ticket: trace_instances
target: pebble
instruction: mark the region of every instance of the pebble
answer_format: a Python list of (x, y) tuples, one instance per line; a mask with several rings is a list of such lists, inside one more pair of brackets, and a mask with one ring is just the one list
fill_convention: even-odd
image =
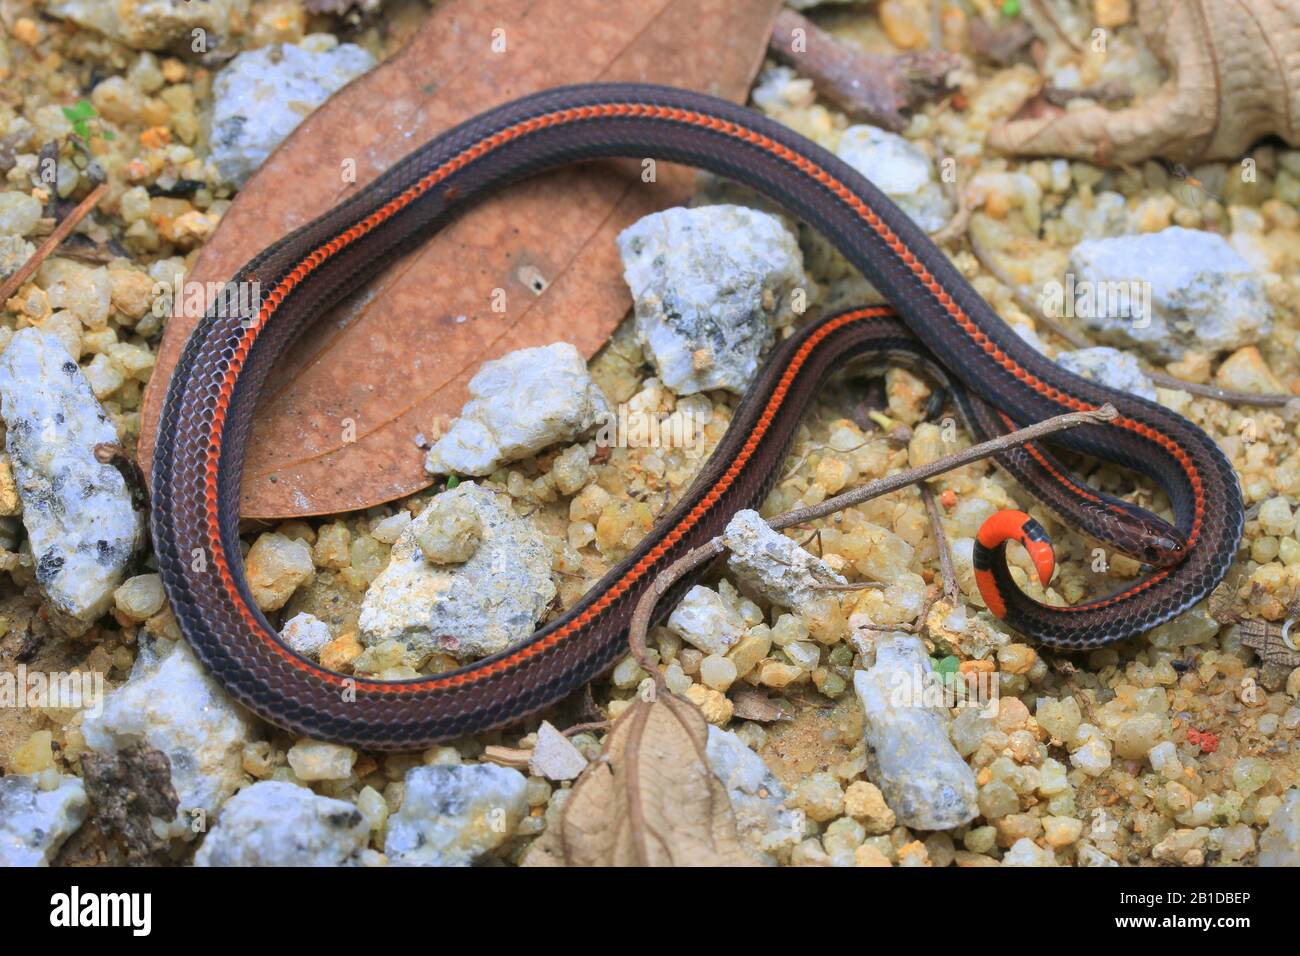
[(425, 526), (416, 536), (416, 543), (425, 559), (435, 565), (461, 564), (473, 557), (482, 539), (483, 525), (471, 499), (464, 496), (440, 495), (433, 500), (426, 512)]
[(305, 738), (297, 741), (288, 751), (287, 760), (298, 779), (308, 782), (331, 780), (346, 780), (351, 776), (353, 767), (357, 760), (357, 752), (350, 747)]
[(1091, 737), (1070, 755), (1070, 763), (1092, 777), (1098, 777), (1110, 767), (1112, 760), (1110, 748), (1106, 741), (1098, 737)]
[(42, 206), (39, 200), (27, 193), (16, 191), (0, 192), (0, 235), (24, 237), (34, 230), (42, 215)]
[(543, 721), (537, 732), (537, 737), (529, 764), (530, 771), (533, 775), (556, 781), (576, 779), (588, 765), (587, 759), (570, 740), (547, 721)]
[(711, 725), (708, 732), (707, 756), (714, 773), (726, 788), (740, 837), (748, 850), (762, 862), (770, 862), (775, 854), (795, 846), (804, 834), (799, 813), (786, 807), (787, 792), (761, 758), (734, 733)]
[(1291, 867), (1300, 866), (1300, 788), (1293, 787), (1285, 793), (1283, 803), (1269, 817), (1268, 826), (1260, 838), (1259, 847), (1258, 865), (1265, 867), (1287, 866)]
[(548, 346), (520, 349), (484, 363), (467, 385), (472, 399), (463, 406), (461, 414), (431, 448), (425, 458), (425, 469), (433, 474), (487, 475), (506, 462), (526, 458), (554, 443), (571, 441), (610, 419), (610, 407), (600, 387), (593, 381), (581, 353), (571, 344), (560, 342)]
[(333, 37), (308, 36), (300, 45), (279, 43), (237, 54), (217, 75), (213, 88), (211, 135), (211, 160), (224, 182), (240, 188), (273, 151), (310, 113), (343, 85), (374, 67), (377, 60), (363, 48), (349, 43), (333, 45)]
[(177, 815), (173, 820), (157, 820), (154, 825), (161, 836), (190, 838), (196, 812), (210, 819), (243, 782), (242, 753), (251, 731), (248, 717), (207, 674), (186, 643), (160, 641), (157, 655), (140, 654), (127, 682), (106, 696), (101, 714), (87, 714), (81, 730), (89, 747), (99, 753), (114, 753), (138, 739), (167, 755), (170, 761), (172, 782), (179, 799)]
[(161, 610), (165, 602), (165, 598), (160, 575), (153, 573), (130, 577), (113, 593), (116, 609), (132, 621), (141, 622), (151, 618)]
[(74, 315), (87, 330), (96, 331), (106, 329), (111, 309), (112, 285), (108, 270), (104, 267), (91, 267), (75, 261), (53, 257), (42, 263), (36, 274), (36, 282), (44, 289), (50, 307), (55, 310), (66, 310)]
[(23, 518), (35, 563), (35, 580), (66, 630), (81, 632), (107, 610), (143, 540), (143, 517), (135, 511), (126, 484), (115, 467), (96, 461), (93, 450), (98, 443), (117, 443), (117, 432), (78, 367), (58, 339), (31, 328), (18, 330), (0, 357), (0, 409), (7, 427), (6, 446), (23, 506)]
[[(393, 547), (389, 564), (372, 582), (363, 599), (359, 620), (362, 641), (370, 646), (391, 640), (403, 642), (416, 657), (443, 652), (463, 661), (481, 658), (519, 643), (530, 635), (557, 591), (551, 577), (551, 552), (540, 532), (530, 523), (516, 516), (508, 501), (474, 482), (465, 482), (443, 493), (410, 523)], [(430, 565), (417, 543), (433, 518), (448, 505), (438, 500), (450, 498), (475, 511), (482, 526), (482, 541), (471, 558), (453, 568)]]
[(64, 842), (85, 821), (88, 806), (84, 785), (78, 777), (51, 772), (52, 776), (10, 774), (0, 778), (0, 867), (47, 866)]
[(730, 604), (716, 591), (702, 585), (696, 585), (685, 595), (671, 614), (667, 622), (668, 628), (689, 644), (708, 654), (724, 655), (747, 631), (746, 622), (738, 610)]
[(946, 225), (953, 213), (952, 205), (935, 176), (934, 166), (926, 153), (903, 137), (870, 125), (857, 125), (848, 127), (842, 134), (836, 153), (891, 199), (919, 226), (927, 232), (934, 232)]
[(865, 738), (872, 757), (868, 772), (903, 825), (922, 830), (948, 830), (968, 822), (978, 813), (976, 781), (973, 773), (949, 739), (949, 721), (946, 709), (924, 706), (920, 696), (933, 666), (919, 638), (899, 632), (881, 634), (877, 640), (875, 663), (867, 670), (854, 672), (854, 687), (866, 715)]
[[(1181, 358), (1188, 350), (1225, 351), (1248, 345), (1267, 337), (1271, 327), (1269, 302), (1262, 282), (1249, 265), (1219, 234), (1174, 226), (1155, 233), (1083, 241), (1071, 251), (1069, 266), (1078, 289), (1084, 281), (1090, 284), (1100, 308), (1087, 309), (1077, 318), (1109, 344), (1139, 348), (1154, 360), (1167, 361)], [(1137, 279), (1150, 285), (1151, 316), (1111, 315), (1101, 291), (1112, 288), (1109, 283), (1131, 283)]]
[(516, 770), (487, 764), (419, 766), (406, 773), (401, 808), (389, 818), (384, 851), (393, 865), (424, 866), (465, 866), (507, 841), (527, 812), (527, 778)]
[(311, 547), (304, 541), (273, 532), (260, 535), (245, 557), (245, 572), (254, 601), (262, 611), (277, 611), (286, 604), (297, 588), (311, 581), (315, 574)]
[(200, 4), (178, 4), (168, 0), (134, 0), (128, 3), (106, 3), (101, 0), (51, 0), (42, 11), (50, 16), (70, 20), (119, 41), (128, 47), (139, 50), (163, 50), (181, 41), (188, 47), (195, 40), (195, 30), (209, 42), (208, 52), (215, 49), (220, 38), (230, 35), (232, 27), (245, 21), (248, 13), (247, 0), (208, 0)]
[(370, 828), (362, 813), (351, 803), (314, 794), (310, 789), (279, 781), (260, 781), (242, 790), (225, 804), (216, 823), (194, 856), (194, 866), (203, 867), (293, 866), (306, 867), (354, 865), (363, 859)]
[(824, 602), (829, 594), (817, 585), (846, 583), (846, 579), (837, 573), (823, 560), (810, 553), (793, 540), (770, 527), (755, 510), (738, 511), (727, 525), (722, 535), (722, 543), (729, 549), (728, 567), (734, 575), (749, 584), (760, 594), (773, 603), (796, 610)]
[(642, 218), (618, 235), (625, 280), (633, 295), (637, 336), (663, 385), (680, 396), (717, 388), (743, 393), (759, 369), (763, 352), (773, 343), (775, 329), (791, 325), (795, 312), (795, 291), (807, 299), (810, 286), (796, 239), (774, 215), (734, 205), (716, 205), (693, 208), (671, 208)]
[(1135, 357), (1108, 346), (1095, 347), (1063, 352), (1057, 356), (1056, 361), (1063, 368), (1090, 381), (1153, 401), (1158, 397), (1155, 388)]
[(309, 613), (301, 612), (285, 622), (280, 631), (279, 637), (291, 650), (308, 659), (319, 661), (323, 650), (333, 639), (328, 625)]
[(1056, 866), (1057, 862), (1052, 850), (1040, 847), (1028, 838), (1022, 838), (1017, 840), (1002, 858), (1002, 866), (1013, 867), (1049, 867)]
[(877, 835), (890, 832), (896, 824), (896, 816), (886, 803), (883, 794), (878, 787), (868, 781), (859, 780), (850, 784), (844, 795), (844, 810), (850, 816), (863, 824), (868, 834)]
[(1143, 759), (1166, 732), (1165, 721), (1159, 715), (1147, 713), (1134, 716), (1121, 723), (1114, 736), (1114, 745), (1116, 754), (1123, 759)]

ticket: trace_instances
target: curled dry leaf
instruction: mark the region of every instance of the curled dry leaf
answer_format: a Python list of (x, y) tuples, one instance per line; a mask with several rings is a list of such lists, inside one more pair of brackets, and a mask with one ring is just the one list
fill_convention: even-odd
[(756, 862), (740, 843), (726, 790), (713, 772), (706, 756), (707, 724), (696, 706), (664, 691), (651, 701), (639, 700), (612, 727), (602, 755), (583, 772), (559, 816), (530, 849), (523, 862), (527, 866), (754, 866)]
[[(252, 518), (281, 518), (350, 511), (406, 496), (430, 484), (417, 438), (431, 439), (467, 399), (467, 381), (484, 361), (515, 349), (567, 340), (587, 356), (598, 349), (631, 306), (615, 241), (619, 231), (643, 215), (684, 201), (693, 179), (689, 171), (661, 162), (653, 184), (643, 183), (641, 162), (630, 160), (564, 168), (499, 191), (395, 262), (365, 290), (316, 323), (277, 366), (262, 396), (248, 444), (241, 498), (242, 515)], [(333, 96), (294, 130), (238, 195), (186, 278), (188, 290), (224, 282), (261, 249), (352, 195), (420, 143), (493, 106), (552, 86), (597, 80), (669, 83), (740, 100), (761, 63), (778, 0), (442, 0), (401, 51)], [(198, 319), (188, 311), (170, 318), (142, 411), (139, 461), (148, 474), (163, 397), (175, 362)]]
[(1293, 0), (1138, 0), (1139, 25), (1149, 46), (1170, 71), (1171, 77), (1160, 91), (1128, 108), (1112, 111), (1100, 106), (1066, 111), (1056, 110), (1037, 117), (1013, 121), (991, 131), (989, 145), (1013, 154), (1066, 156), (1105, 165), (1133, 163), (1156, 157), (1181, 163), (1238, 158), (1258, 139), (1275, 134), (1291, 145), (1300, 145), (1300, 5)]

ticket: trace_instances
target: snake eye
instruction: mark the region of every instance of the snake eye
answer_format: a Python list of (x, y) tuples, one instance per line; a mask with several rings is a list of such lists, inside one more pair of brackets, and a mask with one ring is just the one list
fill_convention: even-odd
[(1147, 536), (1147, 540), (1142, 550), (1143, 561), (1154, 567), (1163, 567), (1178, 563), (1185, 555), (1186, 544), (1185, 539), (1165, 532), (1161, 529), (1151, 528)]

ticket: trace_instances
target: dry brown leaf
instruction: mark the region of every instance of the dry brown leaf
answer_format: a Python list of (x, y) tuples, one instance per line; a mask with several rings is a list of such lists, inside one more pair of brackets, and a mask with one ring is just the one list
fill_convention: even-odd
[(1041, 117), (1010, 122), (992, 130), (988, 142), (996, 149), (1015, 154), (1065, 156), (1107, 165), (1139, 162), (1155, 156), (1180, 163), (1239, 158), (1256, 140), (1275, 134), (1293, 146), (1300, 143), (1300, 6), (1293, 0), (1138, 0), (1139, 24), (1148, 45), (1172, 73), (1162, 90), (1129, 108), (1114, 111), (1099, 107), (1055, 112)]
[(755, 866), (757, 861), (741, 846), (727, 792), (712, 770), (706, 756), (707, 724), (697, 708), (683, 699), (663, 691), (652, 701), (638, 700), (613, 726), (601, 756), (581, 774), (557, 821), (533, 844), (523, 862), (527, 866)]
[[(320, 321), (276, 369), (256, 419), (247, 454), (240, 510), (247, 517), (276, 518), (348, 511), (399, 498), (428, 485), (417, 435), (432, 436), (466, 401), (466, 382), (483, 361), (514, 349), (565, 340), (592, 355), (631, 306), (614, 240), (619, 230), (647, 213), (681, 202), (689, 194), (690, 174), (660, 164), (657, 184), (647, 187), (626, 163), (603, 163), (557, 171), (503, 191), (397, 262), (364, 293)], [(343, 200), (421, 142), (494, 105), (552, 86), (588, 80), (665, 82), (740, 100), (761, 61), (779, 0), (449, 0), (438, 4), (416, 36), (389, 61), (339, 92), (296, 129), (241, 191), (186, 278), (193, 283), (223, 282), (260, 249)], [(170, 320), (142, 412), (139, 459), (148, 474), (162, 399), (174, 364), (197, 319), (181, 315)], [(506, 314), (492, 312), (494, 289), (506, 290)], [(493, 30), (505, 29), (506, 53), (492, 53)], [(343, 184), (340, 171), (348, 160), (356, 165), (356, 184)]]
[(740, 720), (751, 720), (763, 723), (769, 723), (779, 721), (788, 721), (792, 719), (780, 700), (769, 696), (758, 688), (745, 686), (731, 693), (733, 704), (733, 718)]

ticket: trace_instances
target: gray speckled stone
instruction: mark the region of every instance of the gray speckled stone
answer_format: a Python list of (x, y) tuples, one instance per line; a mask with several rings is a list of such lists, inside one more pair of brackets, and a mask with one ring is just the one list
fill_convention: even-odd
[[(1250, 265), (1218, 234), (1172, 226), (1157, 233), (1092, 240), (1079, 243), (1071, 252), (1069, 266), (1077, 290), (1089, 287), (1097, 304), (1077, 317), (1102, 340), (1113, 345), (1137, 347), (1154, 359), (1165, 361), (1181, 358), (1189, 348), (1219, 353), (1259, 341), (1269, 333), (1271, 309), (1263, 284)], [(1101, 292), (1122, 287), (1099, 283), (1133, 283), (1149, 283), (1151, 314), (1134, 319), (1135, 309), (1123, 307), (1123, 300)]]
[(368, 843), (369, 826), (354, 804), (317, 795), (309, 789), (285, 782), (262, 781), (242, 790), (224, 805), (214, 826), (195, 855), (194, 866), (336, 866), (356, 862)]
[(664, 385), (679, 396), (712, 389), (743, 392), (759, 369), (761, 353), (774, 341), (774, 328), (791, 323), (794, 289), (809, 289), (801, 254), (794, 237), (775, 216), (739, 206), (719, 205), (690, 209), (672, 208), (644, 217), (623, 231), (618, 238), (625, 278), (634, 298), (637, 335)]
[(310, 113), (347, 82), (373, 68), (377, 62), (369, 52), (353, 44), (332, 45), (314, 34), (298, 45), (279, 43), (240, 53), (218, 73), (213, 89), (214, 100), (211, 135), (211, 159), (225, 182), (241, 187), (268, 156)]
[(437, 474), (488, 475), (502, 463), (528, 457), (554, 443), (575, 439), (606, 419), (610, 411), (606, 398), (592, 379), (582, 355), (570, 343), (555, 343), (548, 346), (520, 349), (484, 364), (467, 385), (472, 398), (463, 408), (460, 416), (430, 450), (425, 461), (426, 470)]
[(1156, 401), (1156, 389), (1136, 358), (1111, 347), (1101, 346), (1059, 353), (1056, 359), (1057, 363), (1067, 370), (1088, 380), (1151, 400)]
[(107, 610), (143, 537), (143, 519), (133, 508), (125, 482), (115, 467), (97, 462), (93, 452), (97, 443), (118, 441), (116, 432), (76, 363), (57, 338), (30, 327), (17, 332), (0, 357), (0, 403), (7, 430), (6, 444), (23, 505), (23, 516), (36, 566), (36, 581), (68, 630), (81, 631)]
[(527, 812), (526, 778), (516, 770), (487, 764), (422, 766), (409, 771), (405, 779), (405, 792), (400, 810), (389, 818), (384, 851), (392, 864), (419, 866), (466, 866), (507, 839)]
[(803, 817), (799, 812), (785, 808), (786, 793), (784, 788), (760, 757), (735, 734), (710, 725), (708, 729), (707, 755), (714, 773), (726, 788), (739, 833), (748, 850), (761, 862), (774, 863), (772, 854), (784, 847), (792, 847), (803, 838)]
[(63, 843), (84, 821), (87, 811), (87, 802), (83, 782), (75, 776), (62, 776), (55, 790), (42, 790), (37, 776), (10, 775), (0, 778), (0, 867), (46, 866)]
[(855, 672), (854, 687), (866, 715), (865, 737), (869, 750), (868, 776), (879, 786), (888, 804), (902, 824), (920, 830), (946, 830), (965, 824), (978, 815), (976, 777), (950, 741), (947, 710), (926, 706), (917, 693), (933, 668), (920, 638), (897, 631), (881, 635), (877, 640), (875, 662), (868, 670)]
[(799, 608), (813, 598), (824, 596), (825, 592), (816, 589), (814, 585), (830, 583), (846, 584), (846, 579), (832, 570), (830, 566), (781, 533), (773, 530), (754, 510), (743, 510), (736, 513), (723, 532), (723, 543), (731, 553), (728, 559), (728, 567), (737, 576), (750, 584), (768, 600), (788, 608)]
[(440, 567), (427, 562), (416, 542), (435, 510), (431, 504), (404, 529), (393, 547), (390, 562), (371, 584), (363, 600), (359, 621), (362, 642), (372, 646), (387, 640), (404, 641), (416, 656), (445, 652), (461, 660), (473, 660), (500, 651), (527, 638), (557, 591), (551, 578), (552, 554), (539, 531), (512, 511), (495, 493), (472, 482), (465, 482), (439, 496), (439, 500), (454, 499), (473, 508), (482, 523), (482, 541), (472, 556), (462, 564)]

